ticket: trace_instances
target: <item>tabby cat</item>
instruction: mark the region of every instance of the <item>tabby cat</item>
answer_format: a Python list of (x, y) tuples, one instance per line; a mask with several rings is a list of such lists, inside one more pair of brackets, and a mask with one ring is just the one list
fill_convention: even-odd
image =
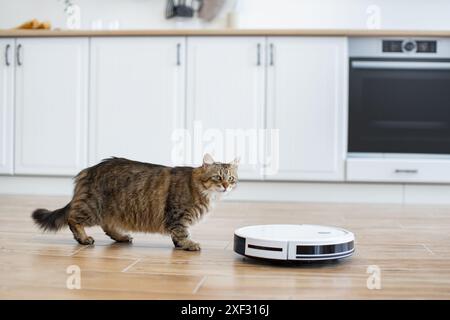
[(41, 229), (56, 231), (68, 225), (75, 238), (80, 244), (89, 245), (94, 243), (94, 239), (86, 234), (84, 227), (99, 225), (109, 237), (118, 242), (131, 242), (133, 238), (121, 232), (128, 231), (169, 234), (176, 248), (193, 251), (200, 250), (200, 245), (189, 238), (188, 228), (208, 211), (213, 197), (231, 190), (236, 186), (238, 162), (237, 158), (230, 163), (216, 163), (210, 155), (206, 154), (200, 167), (171, 167), (134, 161), (122, 158), (114, 158), (106, 159), (96, 165), (83, 170), (75, 177), (75, 186), (73, 198), (65, 207), (52, 211), (37, 208), (32, 214), (32, 218)]

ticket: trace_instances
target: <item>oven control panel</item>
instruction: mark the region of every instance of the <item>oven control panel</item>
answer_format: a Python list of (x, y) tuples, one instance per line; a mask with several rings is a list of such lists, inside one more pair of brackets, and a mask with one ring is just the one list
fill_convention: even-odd
[(415, 52), (416, 53), (437, 53), (437, 42), (433, 40), (420, 40), (416, 41), (412, 40), (382, 40), (382, 52), (387, 53)]
[(434, 38), (416, 37), (413, 36), (409, 37), (350, 37), (348, 40), (348, 52), (350, 58), (415, 58), (419, 59), (428, 58), (450, 59), (450, 38)]

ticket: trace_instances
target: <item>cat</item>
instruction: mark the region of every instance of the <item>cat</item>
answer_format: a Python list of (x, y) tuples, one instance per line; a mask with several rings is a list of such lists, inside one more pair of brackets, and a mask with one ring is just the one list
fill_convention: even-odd
[(230, 191), (235, 188), (238, 180), (237, 172), (239, 160), (235, 159), (230, 163), (215, 162), (210, 154), (205, 154), (202, 165), (198, 167), (171, 167), (134, 161), (123, 158), (110, 158), (83, 170), (75, 178), (75, 185), (73, 198), (65, 207), (52, 211), (37, 208), (32, 214), (32, 218), (41, 229), (57, 231), (68, 225), (76, 240), (83, 245), (94, 244), (94, 239), (86, 234), (84, 227), (99, 225), (109, 237), (118, 242), (132, 242), (132, 237), (121, 232), (128, 231), (170, 234), (175, 248), (192, 251), (200, 250), (200, 244), (190, 238), (188, 228), (208, 212), (213, 197)]

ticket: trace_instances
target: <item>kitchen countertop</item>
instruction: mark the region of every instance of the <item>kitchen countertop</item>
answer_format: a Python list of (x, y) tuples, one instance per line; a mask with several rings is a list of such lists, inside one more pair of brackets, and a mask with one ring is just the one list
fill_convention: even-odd
[(411, 36), (418, 37), (450, 37), (450, 30), (433, 31), (433, 30), (426, 31), (402, 30), (374, 30), (364, 29), (360, 30), (340, 29), (158, 29), (114, 30), (26, 30), (0, 29), (0, 37), (64, 37), (119, 36), (351, 36), (398, 36), (407, 37)]

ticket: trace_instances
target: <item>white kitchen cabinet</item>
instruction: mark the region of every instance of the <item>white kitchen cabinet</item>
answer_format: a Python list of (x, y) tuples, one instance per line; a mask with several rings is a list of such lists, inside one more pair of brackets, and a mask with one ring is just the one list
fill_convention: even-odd
[(377, 157), (351, 157), (347, 158), (346, 176), (348, 181), (367, 182), (384, 182), (407, 183), (448, 183), (450, 180), (450, 160), (444, 157), (428, 158), (423, 155), (416, 157), (411, 156), (403, 157), (400, 155), (394, 156), (388, 155)]
[(13, 174), (13, 139), (14, 137), (13, 130), (14, 114), (13, 116), (14, 86), (14, 65), (15, 63), (14, 56), (15, 39), (6, 38), (4, 39), (0, 39), (0, 96), (0, 174)]
[(187, 112), (188, 126), (191, 130), (192, 147), (189, 159), (191, 163), (198, 164), (201, 160), (202, 154), (207, 151), (213, 153), (217, 161), (223, 162), (232, 160), (234, 156), (241, 156), (239, 175), (241, 179), (261, 179), (260, 165), (261, 139), (258, 138), (258, 130), (263, 128), (264, 122), (265, 78), (265, 37), (190, 37), (188, 41)]
[[(266, 172), (265, 178), (272, 180), (344, 180), (344, 162), (346, 150), (346, 122), (345, 118), (347, 83), (347, 42), (345, 38), (335, 37), (269, 37), (267, 44), (268, 57), (267, 66), (268, 85), (267, 90), (267, 127), (279, 129), (278, 164)], [(266, 153), (270, 155), (272, 148), (266, 147)]]
[(94, 164), (102, 159), (113, 156), (166, 165), (179, 164), (172, 154), (175, 148), (171, 138), (175, 131), (185, 127), (185, 37), (131, 37), (129, 38), (93, 38), (91, 44), (91, 75), (90, 150), (90, 163)]
[(87, 113), (88, 65), (88, 38), (21, 38), (16, 40), (15, 135), (15, 173), (19, 174), (56, 175), (73, 175), (86, 166), (87, 162)]

